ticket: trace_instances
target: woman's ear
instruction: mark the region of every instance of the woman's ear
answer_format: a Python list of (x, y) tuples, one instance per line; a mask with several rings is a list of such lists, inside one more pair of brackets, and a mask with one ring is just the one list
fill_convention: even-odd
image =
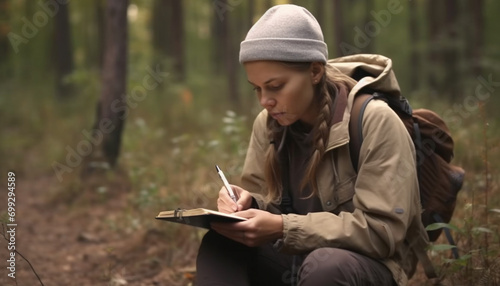
[(315, 84), (319, 83), (325, 72), (325, 66), (323, 63), (317, 62), (313, 62), (311, 65), (311, 79), (313, 84)]

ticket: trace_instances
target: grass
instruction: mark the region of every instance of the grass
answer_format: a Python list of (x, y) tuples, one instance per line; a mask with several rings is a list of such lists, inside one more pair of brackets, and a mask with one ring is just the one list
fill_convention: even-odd
[[(199, 78), (189, 78), (187, 84), (179, 85), (168, 80), (158, 88), (152, 91), (129, 112), (124, 131), (119, 165), (120, 175), (108, 170), (103, 180), (90, 184), (80, 181), (77, 170), (65, 175), (62, 182), (54, 186), (47, 194), (71, 204), (70, 199), (83, 190), (94, 193), (97, 203), (108, 203), (123, 187), (128, 205), (116, 219), (106, 221), (110, 228), (119, 233), (128, 233), (140, 230), (157, 229), (169, 239), (177, 238), (179, 244), (186, 248), (186, 241), (196, 248), (204, 231), (192, 232), (171, 224), (158, 225), (151, 219), (158, 211), (180, 207), (201, 207), (214, 208), (220, 184), (213, 165), (219, 164), (231, 182), (237, 183), (244, 159), (247, 143), (256, 109), (252, 107), (241, 111), (232, 111), (219, 88), (207, 91), (206, 86), (223, 86), (217, 79), (210, 81)], [(455, 214), (451, 224), (457, 228), (454, 232), (461, 255), (460, 259), (451, 259), (448, 252), (434, 248), (432, 259), (442, 273), (446, 275), (444, 282), (451, 285), (498, 285), (500, 265), (500, 204), (498, 172), (500, 159), (498, 119), (481, 105), (459, 123), (450, 126), (456, 142), (455, 164), (463, 167), (467, 172), (464, 187), (460, 193)], [(0, 143), (1, 171), (14, 170), (21, 176), (35, 177), (55, 175), (52, 166), (55, 161), (64, 162), (68, 146), (74, 148), (83, 137), (82, 132), (92, 127), (98, 92), (96, 75), (80, 74), (74, 79), (81, 88), (76, 96), (65, 100), (55, 100), (51, 87), (45, 83), (27, 84), (18, 81), (2, 82), (0, 88), (4, 93), (0, 98), (1, 139)], [(431, 108), (441, 112), (450, 106), (445, 102), (434, 102)], [(130, 88), (142, 78), (139, 73), (136, 80), (129, 83)], [(435, 244), (447, 244), (442, 236)], [(174, 261), (166, 261), (167, 265), (174, 265)]]
[(457, 260), (451, 256), (450, 247), (443, 234), (431, 248), (432, 259), (442, 276), (444, 285), (500, 285), (500, 228), (500, 206), (498, 173), (500, 154), (499, 149), (498, 122), (488, 115), (484, 104), (482, 103), (477, 107), (477, 112), (461, 119), (460, 124), (450, 125), (455, 142), (455, 154), (454, 163), (466, 169), (466, 176), (464, 185), (457, 199), (457, 206), (453, 218), (449, 225), (456, 242), (460, 256)]

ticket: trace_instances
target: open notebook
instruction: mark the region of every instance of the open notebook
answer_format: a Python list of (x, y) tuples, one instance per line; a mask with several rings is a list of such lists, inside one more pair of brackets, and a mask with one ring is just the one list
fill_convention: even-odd
[(156, 217), (156, 219), (161, 220), (189, 225), (203, 228), (210, 229), (210, 222), (233, 222), (244, 221), (248, 219), (240, 217), (233, 215), (224, 213), (212, 210), (201, 208), (197, 208), (195, 209), (190, 209), (186, 210), (180, 209), (160, 212)]

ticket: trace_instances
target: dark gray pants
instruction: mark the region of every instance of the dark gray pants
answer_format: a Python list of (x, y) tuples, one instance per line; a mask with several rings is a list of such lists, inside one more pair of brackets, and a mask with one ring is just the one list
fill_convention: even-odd
[(204, 237), (199, 250), (197, 262), (196, 286), (218, 285), (216, 286), (285, 285), (299, 284), (299, 286), (342, 285), (395, 285), (390, 271), (381, 263), (373, 259), (351, 251), (335, 248), (318, 248), (307, 255), (295, 256), (278, 253), (270, 244), (261, 247), (251, 248), (226, 238), (210, 230)]

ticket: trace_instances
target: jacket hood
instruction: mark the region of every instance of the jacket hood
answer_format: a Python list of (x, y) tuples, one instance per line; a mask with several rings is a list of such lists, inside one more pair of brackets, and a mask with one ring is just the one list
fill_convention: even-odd
[(352, 106), (354, 101), (354, 97), (363, 89), (367, 88), (390, 95), (395, 97), (399, 97), (401, 93), (400, 88), (392, 68), (392, 60), (382, 55), (370, 54), (359, 54), (349, 56), (341, 57), (329, 60), (328, 64), (341, 73), (345, 74), (355, 79), (357, 83), (352, 89), (349, 94), (344, 112), (342, 121), (333, 125), (330, 130), (330, 137), (327, 146), (327, 150), (332, 149), (345, 144), (349, 142), (350, 138), (348, 128)]
[(341, 57), (329, 60), (328, 63), (329, 64), (341, 72), (354, 78), (358, 83), (353, 89), (350, 95), (354, 96), (360, 89), (368, 87), (374, 90), (378, 91), (397, 97), (401, 94), (399, 85), (392, 69), (392, 60), (382, 55), (366, 54), (359, 54), (349, 56)]

